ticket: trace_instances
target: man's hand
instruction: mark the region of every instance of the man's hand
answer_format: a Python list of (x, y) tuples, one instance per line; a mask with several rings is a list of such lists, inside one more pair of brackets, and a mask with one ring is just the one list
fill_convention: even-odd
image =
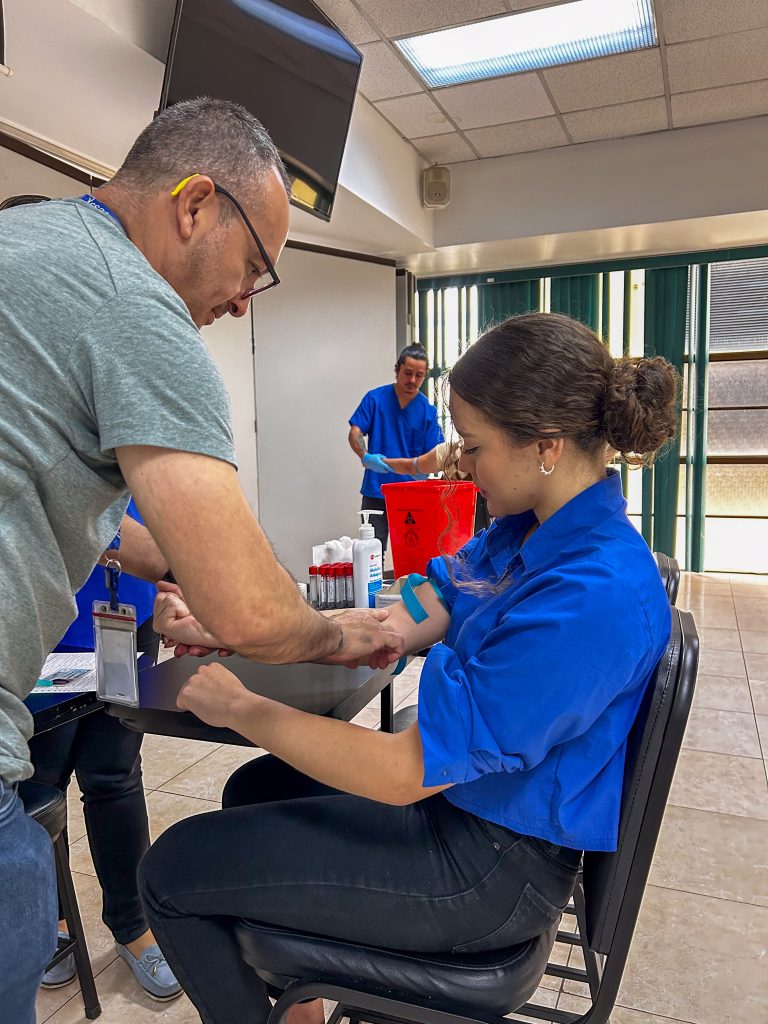
[(232, 652), (222, 648), (217, 639), (204, 628), (191, 613), (178, 586), (164, 581), (159, 581), (157, 585), (158, 593), (155, 599), (153, 625), (154, 630), (162, 636), (164, 646), (174, 648), (174, 656), (179, 657), (187, 653), (194, 656), (203, 657), (215, 651), (224, 657)]
[(184, 684), (177, 697), (177, 706), (181, 709), (190, 711), (209, 725), (217, 727), (232, 727), (237, 720), (236, 707), (244, 698), (248, 699), (249, 692), (234, 674), (219, 664), (202, 665)]
[(404, 640), (402, 635), (384, 624), (389, 615), (388, 609), (349, 609), (330, 616), (343, 630), (343, 642), (338, 651), (321, 661), (325, 664), (341, 664), (353, 667), (367, 663), (375, 655), (382, 668), (398, 660), (404, 652)]

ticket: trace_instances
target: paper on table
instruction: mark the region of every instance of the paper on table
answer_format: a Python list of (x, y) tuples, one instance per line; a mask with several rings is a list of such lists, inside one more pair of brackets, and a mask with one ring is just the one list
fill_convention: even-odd
[(60, 653), (49, 655), (40, 673), (40, 679), (66, 679), (66, 682), (46, 686), (36, 685), (32, 693), (73, 693), (93, 691), (97, 689), (95, 666), (95, 654), (91, 652), (81, 652), (77, 653)]

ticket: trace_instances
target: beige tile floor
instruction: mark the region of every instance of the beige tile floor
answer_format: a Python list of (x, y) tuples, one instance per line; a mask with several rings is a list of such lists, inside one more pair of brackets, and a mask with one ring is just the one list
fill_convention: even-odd
[[(612, 1024), (757, 1024), (768, 1019), (768, 578), (684, 575), (677, 606), (693, 611), (702, 639), (700, 674), (694, 704), (631, 953)], [(102, 1024), (197, 1024), (199, 1018), (185, 996), (170, 1005), (157, 1004), (139, 992), (100, 919), (100, 896), (87, 845), (78, 799), (70, 799), (72, 865), (103, 1011)], [(223, 784), (237, 766), (254, 756), (253, 749), (148, 736), (144, 746), (147, 798), (154, 837), (185, 816), (216, 808)], [(77, 983), (54, 992), (41, 992), (38, 1001), (38, 1024), (72, 1024), (85, 1020)], [(580, 1013), (589, 1008), (581, 985), (546, 977), (536, 1000)], [(396, 682), (396, 705), (416, 703), (420, 662), (414, 661)], [(359, 723), (375, 728), (379, 720), (378, 703), (360, 713)], [(556, 946), (554, 959), (576, 963), (576, 952)]]

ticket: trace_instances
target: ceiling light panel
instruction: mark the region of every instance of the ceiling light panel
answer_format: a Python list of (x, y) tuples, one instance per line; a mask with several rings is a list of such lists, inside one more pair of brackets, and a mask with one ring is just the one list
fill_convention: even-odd
[(458, 84), (580, 61), (655, 46), (657, 39), (651, 0), (574, 0), (568, 3), (485, 20), (471, 24), (397, 40), (396, 44), (430, 88)]

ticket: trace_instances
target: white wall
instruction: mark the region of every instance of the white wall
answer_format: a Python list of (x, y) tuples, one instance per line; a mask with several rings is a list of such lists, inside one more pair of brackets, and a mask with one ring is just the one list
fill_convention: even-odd
[(256, 441), (253, 354), (252, 347), (252, 331), (250, 317), (234, 318), (227, 315), (201, 331), (204, 340), (222, 374), (230, 397), (232, 420), (240, 482), (247, 499), (254, 512), (258, 513), (258, 474)]
[(87, 191), (87, 187), (68, 177), (0, 146), (0, 202), (14, 195), (27, 194), (45, 195), (54, 198), (61, 198), (82, 194)]
[(636, 225), (768, 210), (765, 169), (768, 159), (768, 117), (592, 143), (453, 165), (451, 206), (435, 214), (435, 245), (456, 245)]
[(356, 536), (362, 476), (359, 461), (347, 446), (348, 420), (366, 390), (392, 381), (396, 352), (395, 329), (395, 275), (394, 268), (287, 248), (280, 259), (281, 286), (252, 302), (255, 335), (256, 401), (260, 520), (281, 562), (300, 579), (305, 579), (313, 544), (345, 534)]

